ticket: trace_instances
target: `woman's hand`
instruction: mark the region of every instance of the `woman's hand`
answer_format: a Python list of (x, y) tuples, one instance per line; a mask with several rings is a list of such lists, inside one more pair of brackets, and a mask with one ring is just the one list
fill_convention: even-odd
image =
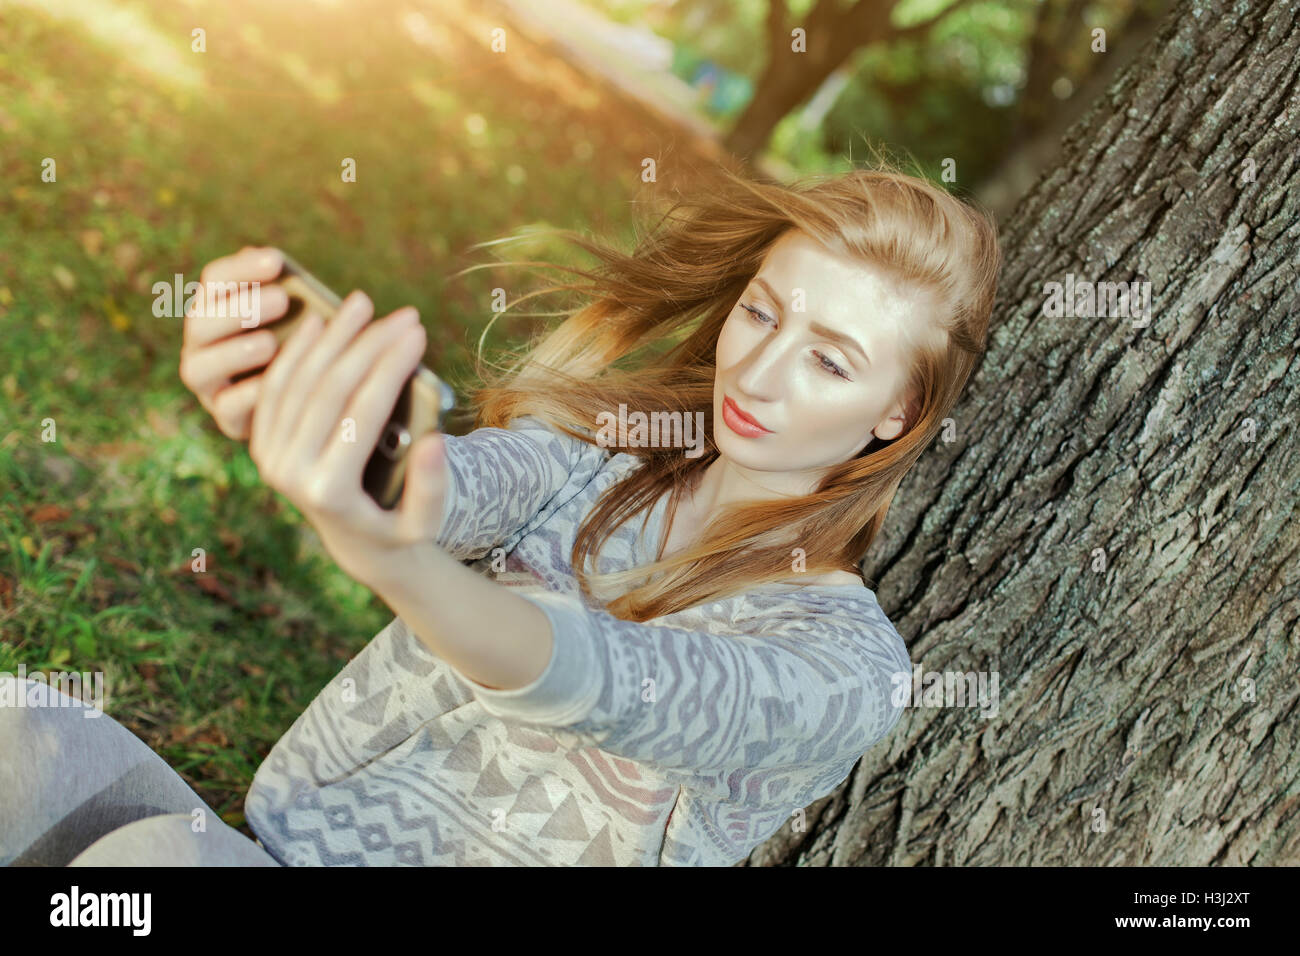
[(440, 433), (421, 437), (410, 451), (402, 499), (392, 511), (382, 509), (362, 488), (362, 475), (405, 383), (423, 356), (426, 336), (415, 309), (408, 307), (370, 324), (374, 304), (359, 290), (346, 297), (336, 317), (326, 323), (317, 313), (308, 313), (261, 376), (259, 391), (252, 414), (249, 453), (265, 483), (288, 498), (316, 529), (327, 551), (345, 572), (382, 595), (383, 584), (410, 566), (413, 550), (431, 545), (439, 531), (447, 474)]
[[(208, 262), (200, 274), (202, 294), (195, 297), (185, 316), (179, 371), (181, 381), (193, 392), (225, 436), (242, 441), (249, 439), (251, 414), (257, 398), (261, 375), (253, 376), (231, 385), (231, 377), (239, 373), (265, 365), (278, 348), (274, 334), (270, 330), (252, 331), (243, 323), (250, 321), (260, 325), (283, 317), (288, 312), (288, 295), (281, 286), (271, 284), (281, 272), (284, 257), (277, 249), (246, 247), (238, 253)], [(258, 296), (254, 298), (256, 314), (250, 317), (239, 317), (237, 295), (226, 283), (259, 282)], [(218, 295), (212, 300), (213, 314), (206, 314), (209, 283), (217, 284)]]

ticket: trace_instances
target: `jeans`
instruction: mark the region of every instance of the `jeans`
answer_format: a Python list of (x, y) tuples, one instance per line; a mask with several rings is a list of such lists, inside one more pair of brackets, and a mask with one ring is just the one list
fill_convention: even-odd
[[(40, 690), (49, 694), (46, 706), (0, 706), (0, 865), (91, 866), (279, 866), (278, 862), (259, 845), (226, 823), (148, 746), (111, 717), (48, 685)], [(0, 674), (0, 702), (28, 701), (27, 690), (40, 682)]]

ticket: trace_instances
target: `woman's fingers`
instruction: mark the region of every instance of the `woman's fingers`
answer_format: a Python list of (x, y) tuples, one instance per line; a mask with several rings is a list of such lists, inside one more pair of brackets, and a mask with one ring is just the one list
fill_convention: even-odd
[(415, 309), (401, 309), (376, 325), (373, 340), (363, 345), (359, 339), (357, 348), (341, 359), (330, 379), (339, 379), (340, 387), (321, 414), (335, 423), (349, 419), (355, 422), (355, 433), (345, 437), (337, 426), (320, 434), (328, 469), (358, 475), (373, 452), (390, 417), (403, 387), (424, 354), (426, 334)]
[(257, 279), (268, 281), (276, 277), (282, 269), (284, 261), (282, 252), (271, 247), (245, 247), (236, 253), (213, 260), (204, 267), (200, 274), (200, 282), (214, 281), (219, 282), (243, 279)]
[(359, 452), (368, 458), (378, 441), (378, 435), (393, 410), (402, 381), (396, 382), (392, 398), (386, 406), (368, 413), (371, 418), (383, 417), (376, 425), (351, 414), (355, 409), (355, 393), (363, 381), (388, 374), (391, 364), (380, 370), (377, 365), (398, 339), (414, 330), (424, 337), (424, 326), (419, 325), (420, 313), (409, 307), (400, 309), (370, 325), (329, 368), (328, 374), (314, 394), (294, 436), (295, 454), (316, 458), (333, 440), (342, 440), (341, 420), (354, 417), (357, 430), (349, 436), (358, 445), (365, 445)]
[(269, 362), (276, 352), (277, 342), (273, 333), (268, 330), (261, 330), (223, 340), (193, 352), (182, 354), (181, 376), (183, 383), (200, 397), (213, 400), (230, 383), (231, 377), (240, 372), (261, 367)]
[[(187, 304), (178, 369), (182, 383), (194, 393), (202, 406), (212, 414), (221, 431), (231, 437), (248, 437), (248, 425), (223, 414), (244, 392), (218, 402), (218, 395), (229, 386), (234, 375), (264, 366), (276, 352), (276, 337), (269, 331), (246, 334), (251, 326), (268, 323), (287, 314), (289, 299), (283, 288), (270, 283), (281, 273), (284, 255), (277, 249), (247, 247), (236, 254), (218, 259), (205, 266), (200, 275), (200, 292)], [(246, 283), (258, 283), (254, 295)]]
[[(423, 328), (418, 323), (418, 312), (409, 306), (369, 325), (331, 365), (304, 412), (292, 439), (296, 454), (306, 457), (317, 458), (330, 441), (341, 437), (340, 422), (348, 416), (344, 412), (358, 387), (368, 376), (382, 374), (375, 366), (403, 333), (417, 330), (423, 336)], [(368, 457), (377, 442), (378, 430), (373, 438), (366, 438), (366, 423), (357, 417), (355, 434), (351, 436), (357, 444), (369, 444), (361, 451)], [(376, 411), (374, 415), (390, 413), (396, 398), (394, 390), (393, 399), (386, 408)]]
[(221, 389), (215, 396), (212, 412), (217, 425), (226, 436), (239, 441), (246, 441), (250, 436), (252, 415), (257, 402), (261, 385), (261, 374), (243, 380), (237, 384)]
[(269, 325), (288, 314), (289, 294), (280, 286), (273, 283), (262, 283), (254, 293), (250, 289), (242, 303), (237, 289), (223, 288), (218, 284), (211, 287), (215, 298), (211, 301), (205, 301), (202, 294), (196, 296), (187, 309), (183, 332), (183, 349), (199, 350), (218, 341)]
[(291, 382), (297, 367), (321, 333), (324, 320), (318, 312), (308, 310), (299, 326), (281, 347), (265, 371), (258, 377), (261, 381), (258, 399), (251, 421), (249, 453), (266, 481), (268, 467), (272, 467), (284, 449), (269, 443), (268, 439), (278, 432), (281, 407), (284, 395)]
[[(200, 291), (186, 307), (182, 348), (199, 348), (234, 334), (274, 321), (287, 313), (288, 296), (282, 288), (272, 283), (279, 275), (283, 265), (283, 255), (275, 249), (245, 249), (235, 255), (212, 261), (201, 271)], [(241, 296), (240, 284), (258, 282), (255, 289), (246, 285)]]
[[(373, 304), (366, 294), (358, 290), (347, 296), (334, 317), (327, 322), (321, 335), (297, 366), (292, 383), (283, 394), (275, 428), (267, 438), (279, 448), (297, 442), (298, 433), (312, 424), (307, 418), (315, 418), (315, 405), (322, 399), (316, 393), (322, 390), (328, 392), (340, 387), (331, 368), (339, 356), (347, 350), (373, 316)], [(318, 450), (318, 443), (310, 447), (308, 451)], [(329, 380), (321, 381), (328, 371)]]

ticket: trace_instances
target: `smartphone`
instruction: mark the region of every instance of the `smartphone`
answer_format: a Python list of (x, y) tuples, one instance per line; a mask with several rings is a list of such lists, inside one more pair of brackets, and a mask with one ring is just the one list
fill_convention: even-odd
[[(363, 488), (382, 508), (389, 510), (396, 506), (402, 495), (409, 450), (416, 440), (429, 431), (441, 431), (449, 411), (455, 407), (456, 393), (435, 373), (421, 363), (404, 385), (393, 411), (367, 464), (363, 477)], [(283, 253), (284, 267), (273, 283), (282, 287), (290, 299), (285, 316), (266, 324), (282, 346), (309, 311), (315, 311), (327, 321), (336, 315), (343, 300), (289, 256)], [(232, 381), (239, 381), (261, 371), (255, 368), (232, 377)]]

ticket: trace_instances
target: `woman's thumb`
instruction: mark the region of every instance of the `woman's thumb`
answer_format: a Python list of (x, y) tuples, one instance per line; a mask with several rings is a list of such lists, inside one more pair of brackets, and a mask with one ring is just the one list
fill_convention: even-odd
[(401, 509), (407, 517), (423, 534), (434, 535), (439, 530), (444, 500), (446, 473), (445, 448), (442, 434), (433, 431), (417, 439), (410, 452)]

